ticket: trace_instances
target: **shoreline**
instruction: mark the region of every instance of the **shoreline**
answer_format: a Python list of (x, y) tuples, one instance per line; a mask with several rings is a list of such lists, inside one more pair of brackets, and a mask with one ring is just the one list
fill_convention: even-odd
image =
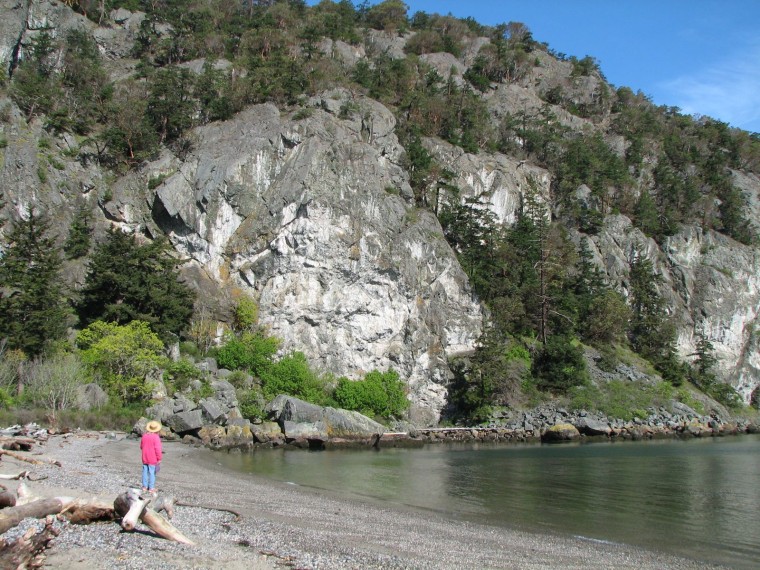
[[(625, 545), (497, 527), (448, 519), (439, 514), (375, 501), (343, 497), (327, 492), (228, 472), (214, 464), (213, 451), (176, 442), (164, 442), (166, 454), (157, 483), (160, 492), (172, 494), (179, 502), (173, 522), (178, 529), (197, 543), (188, 547), (158, 538), (146, 531), (126, 533), (114, 522), (81, 526), (67, 525), (47, 553), (45, 568), (77, 569), (92, 568), (220, 568), (267, 570), (284, 567), (334, 570), (349, 569), (370, 569), (599, 568), (676, 569), (721, 568), (713, 565)], [(80, 433), (52, 437), (41, 449), (43, 456), (61, 461), (62, 466), (35, 466), (33, 471), (49, 478), (29, 485), (35, 492), (53, 494), (62, 488), (83, 496), (115, 497), (129, 486), (139, 485), (139, 441), (120, 434), (111, 440), (101, 433)], [(8, 471), (11, 461), (4, 461), (3, 471)], [(241, 514), (239, 521), (231, 511)]]

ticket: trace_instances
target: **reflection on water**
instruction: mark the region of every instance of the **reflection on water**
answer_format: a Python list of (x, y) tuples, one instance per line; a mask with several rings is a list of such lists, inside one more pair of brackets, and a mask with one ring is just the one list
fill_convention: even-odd
[(561, 445), (429, 445), (421, 449), (382, 449), (378, 451), (336, 451), (266, 450), (247, 455), (218, 455), (215, 459), (231, 469), (298, 484), (438, 511), (448, 516), (492, 524), (563, 533), (600, 540), (628, 543), (736, 567), (755, 568), (760, 560), (760, 525), (756, 524), (760, 505), (760, 437), (755, 435), (682, 441), (628, 442)]

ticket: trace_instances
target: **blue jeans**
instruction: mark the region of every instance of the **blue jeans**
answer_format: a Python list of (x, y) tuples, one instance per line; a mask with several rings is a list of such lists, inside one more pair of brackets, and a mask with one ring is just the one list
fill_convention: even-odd
[(142, 479), (142, 486), (147, 489), (151, 490), (155, 488), (156, 473), (156, 465), (143, 464)]

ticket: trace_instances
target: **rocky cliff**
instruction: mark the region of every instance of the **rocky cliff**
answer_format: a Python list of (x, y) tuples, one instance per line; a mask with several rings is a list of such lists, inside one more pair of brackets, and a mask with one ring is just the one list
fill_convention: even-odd
[[(6, 215), (21, 215), (30, 204), (54, 214), (62, 240), (77, 208), (84, 204), (96, 213), (99, 234), (112, 224), (151, 237), (166, 234), (184, 261), (183, 272), (201, 293), (200, 302), (216, 316), (224, 316), (224, 299), (235, 291), (249, 292), (259, 303), (261, 322), (291, 350), (301, 350), (319, 369), (355, 378), (374, 369), (395, 368), (409, 383), (414, 423), (434, 424), (445, 402), (450, 357), (473, 350), (483, 327), (483, 312), (433, 213), (416, 207), (393, 113), (377, 101), (336, 88), (307, 99), (298, 113), (268, 104), (251, 106), (227, 121), (210, 123), (191, 132), (192, 148), (180, 155), (168, 151), (121, 176), (79, 153), (86, 141), (44, 130), (42, 118), (27, 120), (7, 95), (2, 99), (0, 184), (4, 190)], [(618, 290), (626, 295), (628, 264), (633, 247), (644, 249), (664, 278), (662, 292), (678, 322), (678, 350), (686, 360), (694, 353), (696, 331), (704, 334), (716, 349), (721, 377), (737, 387), (747, 402), (760, 382), (760, 366), (754, 329), (760, 307), (758, 251), (717, 233), (687, 226), (661, 246), (638, 231), (624, 215), (609, 215), (592, 241), (595, 260)], [(58, 36), (75, 26), (92, 32), (113, 79), (130, 74), (136, 65), (128, 56), (142, 15), (118, 10), (101, 27), (59, 3), (46, 0), (1, 0), (0, 5), (0, 64), (11, 72), (41, 29)], [(471, 154), (433, 137), (424, 146), (453, 174), (463, 196), (484, 196), (500, 222), (511, 223), (530, 178), (544, 194), (551, 186), (551, 174), (541, 167), (497, 153)], [(507, 112), (540, 108), (538, 92), (569, 81), (571, 65), (540, 52), (540, 62), (523, 81), (495, 86), (486, 96), (495, 119)], [(479, 37), (458, 59), (449, 54), (427, 54), (425, 59), (459, 81), (484, 39)], [(596, 76), (572, 82), (569, 94), (581, 104), (596, 97), (603, 82)], [(327, 48), (349, 68), (364, 57), (365, 50), (330, 41)], [(760, 204), (760, 179), (750, 171), (735, 174), (751, 204)], [(390, 56), (403, 57), (402, 45), (410, 36), (389, 38), (377, 33), (368, 39), (367, 50), (383, 41)], [(572, 129), (592, 129), (596, 126), (557, 107), (557, 119)], [(82, 280), (82, 262), (68, 262), (66, 276), (73, 288)]]

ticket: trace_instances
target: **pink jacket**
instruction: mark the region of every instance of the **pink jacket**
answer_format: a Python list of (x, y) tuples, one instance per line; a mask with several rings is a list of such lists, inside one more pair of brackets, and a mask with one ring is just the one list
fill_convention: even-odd
[(142, 464), (155, 465), (161, 461), (162, 455), (162, 446), (160, 438), (157, 433), (146, 432), (141, 439), (140, 447), (142, 451)]

